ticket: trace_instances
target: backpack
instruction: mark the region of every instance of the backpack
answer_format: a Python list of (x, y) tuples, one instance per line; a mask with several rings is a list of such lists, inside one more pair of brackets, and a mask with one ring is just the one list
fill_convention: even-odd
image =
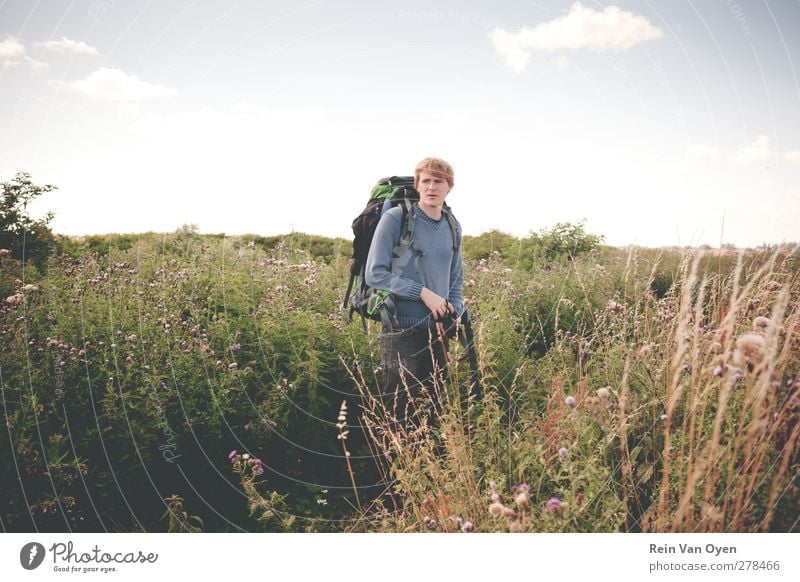
[[(370, 319), (381, 322), (390, 332), (397, 324), (394, 297), (390, 292), (371, 288), (366, 284), (364, 274), (367, 258), (377, 225), (384, 213), (396, 206), (400, 206), (402, 210), (400, 236), (393, 250), (393, 257), (398, 258), (408, 251), (415, 252), (413, 241), (415, 218), (413, 203), (419, 200), (420, 196), (414, 187), (414, 178), (393, 176), (379, 180), (373, 188), (365, 209), (353, 220), (352, 227), (354, 234), (352, 258), (350, 262), (350, 277), (343, 305), (343, 309), (350, 305), (349, 321), (352, 322), (353, 314), (357, 313), (361, 316), (363, 330), (367, 331), (366, 320)], [(442, 211), (451, 229), (454, 253), (458, 249), (457, 228), (456, 221), (446, 203)]]

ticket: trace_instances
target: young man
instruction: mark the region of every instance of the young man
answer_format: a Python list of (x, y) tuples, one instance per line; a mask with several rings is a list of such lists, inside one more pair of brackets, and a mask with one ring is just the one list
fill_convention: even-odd
[(380, 338), (384, 401), (389, 413), (401, 423), (413, 415), (414, 409), (409, 407), (410, 401), (422, 395), (421, 385), (431, 385), (436, 370), (444, 372), (446, 365), (445, 347), (435, 323), (449, 314), (457, 319), (463, 312), (463, 267), (460, 224), (453, 220), (456, 227), (455, 238), (445, 213), (444, 202), (454, 183), (453, 169), (447, 162), (436, 158), (427, 158), (418, 163), (415, 169), (415, 186), (421, 199), (414, 203), (411, 212), (415, 221), (412, 243), (402, 256), (393, 258), (393, 252), (401, 236), (402, 209), (396, 206), (383, 215), (376, 229), (365, 267), (365, 280), (370, 287), (388, 291), (394, 295), (398, 328), (383, 331)]

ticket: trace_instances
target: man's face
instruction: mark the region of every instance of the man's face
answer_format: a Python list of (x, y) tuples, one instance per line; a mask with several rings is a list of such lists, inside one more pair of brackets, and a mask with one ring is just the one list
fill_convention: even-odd
[(419, 204), (424, 208), (432, 209), (441, 208), (450, 189), (448, 182), (443, 178), (438, 177), (425, 170), (420, 173), (418, 184), (418, 189), (420, 196), (420, 200)]

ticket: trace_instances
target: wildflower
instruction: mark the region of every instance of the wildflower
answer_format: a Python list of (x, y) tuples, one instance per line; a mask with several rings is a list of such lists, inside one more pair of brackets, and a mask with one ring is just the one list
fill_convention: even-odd
[(233, 450), (229, 453), (228, 457), (231, 462), (234, 462), (237, 455), (237, 450)]
[(753, 330), (757, 332), (764, 333), (771, 327), (773, 323), (771, 319), (763, 316), (759, 316), (754, 319), (753, 324)]
[(471, 521), (468, 521), (464, 522), (460, 530), (464, 533), (468, 533), (473, 531), (474, 530), (474, 526), (472, 522)]
[(515, 501), (520, 509), (525, 512), (529, 506), (529, 500), (527, 492), (522, 492), (516, 496)]
[(435, 528), (437, 524), (435, 520), (426, 515), (426, 516), (423, 517), (423, 523), (427, 529), (431, 530)]
[(228, 365), (228, 367), (231, 370), (235, 370), (238, 368), (238, 364), (235, 362), (232, 363)]
[(6, 302), (11, 305), (18, 305), (24, 301), (24, 297), (21, 293), (17, 293), (13, 295), (6, 298)]
[(597, 389), (596, 393), (599, 398), (603, 400), (607, 400), (610, 396), (611, 395), (610, 388), (608, 387), (604, 387)]
[(582, 504), (582, 503), (584, 499), (584, 494), (583, 492), (579, 492), (576, 496), (576, 502), (578, 505)]
[(548, 500), (546, 505), (548, 510), (554, 513), (561, 509), (563, 503), (558, 497), (553, 497)]
[(530, 487), (527, 483), (523, 483), (519, 485), (519, 490), (525, 492), (526, 492), (530, 491)]
[(577, 406), (577, 402), (574, 396), (570, 395), (565, 398), (565, 404), (569, 407), (573, 407)]
[(242, 459), (244, 460), (248, 460), (250, 459), (250, 455), (247, 453), (246, 453), (242, 455)]
[(507, 518), (512, 519), (516, 517), (516, 512), (511, 508), (503, 506), (502, 515)]
[(662, 414), (660, 417), (660, 419), (664, 422), (666, 422), (668, 419), (669, 418), (667, 414)]
[(521, 533), (525, 531), (525, 527), (522, 523), (518, 521), (513, 521), (509, 526), (509, 532), (512, 533)]
[(230, 349), (233, 352), (239, 351), (241, 349), (241, 345), (238, 343), (236, 343), (232, 345)]
[(12, 251), (9, 249), (0, 249), (0, 257), (10, 256), (8, 255), (10, 255)]
[(764, 357), (765, 345), (765, 340), (763, 336), (755, 333), (747, 333), (740, 336), (736, 341), (736, 349), (734, 353), (734, 361), (739, 365), (749, 364), (755, 366), (761, 363)]
[(565, 447), (561, 447), (558, 451), (559, 456), (560, 458), (564, 458), (568, 453), (568, 449)]
[(723, 373), (723, 370), (721, 366), (716, 366), (713, 371), (713, 375), (716, 377), (721, 377)]
[(494, 502), (490, 504), (488, 510), (491, 515), (498, 517), (502, 514), (505, 508), (503, 504), (498, 502)]

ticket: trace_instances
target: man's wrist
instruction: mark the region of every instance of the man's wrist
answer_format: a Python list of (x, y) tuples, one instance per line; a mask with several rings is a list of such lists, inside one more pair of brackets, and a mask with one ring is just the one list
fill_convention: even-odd
[(413, 282), (409, 294), (410, 298), (415, 300), (419, 299), (420, 301), (422, 298), (422, 293), (427, 289), (417, 282)]

